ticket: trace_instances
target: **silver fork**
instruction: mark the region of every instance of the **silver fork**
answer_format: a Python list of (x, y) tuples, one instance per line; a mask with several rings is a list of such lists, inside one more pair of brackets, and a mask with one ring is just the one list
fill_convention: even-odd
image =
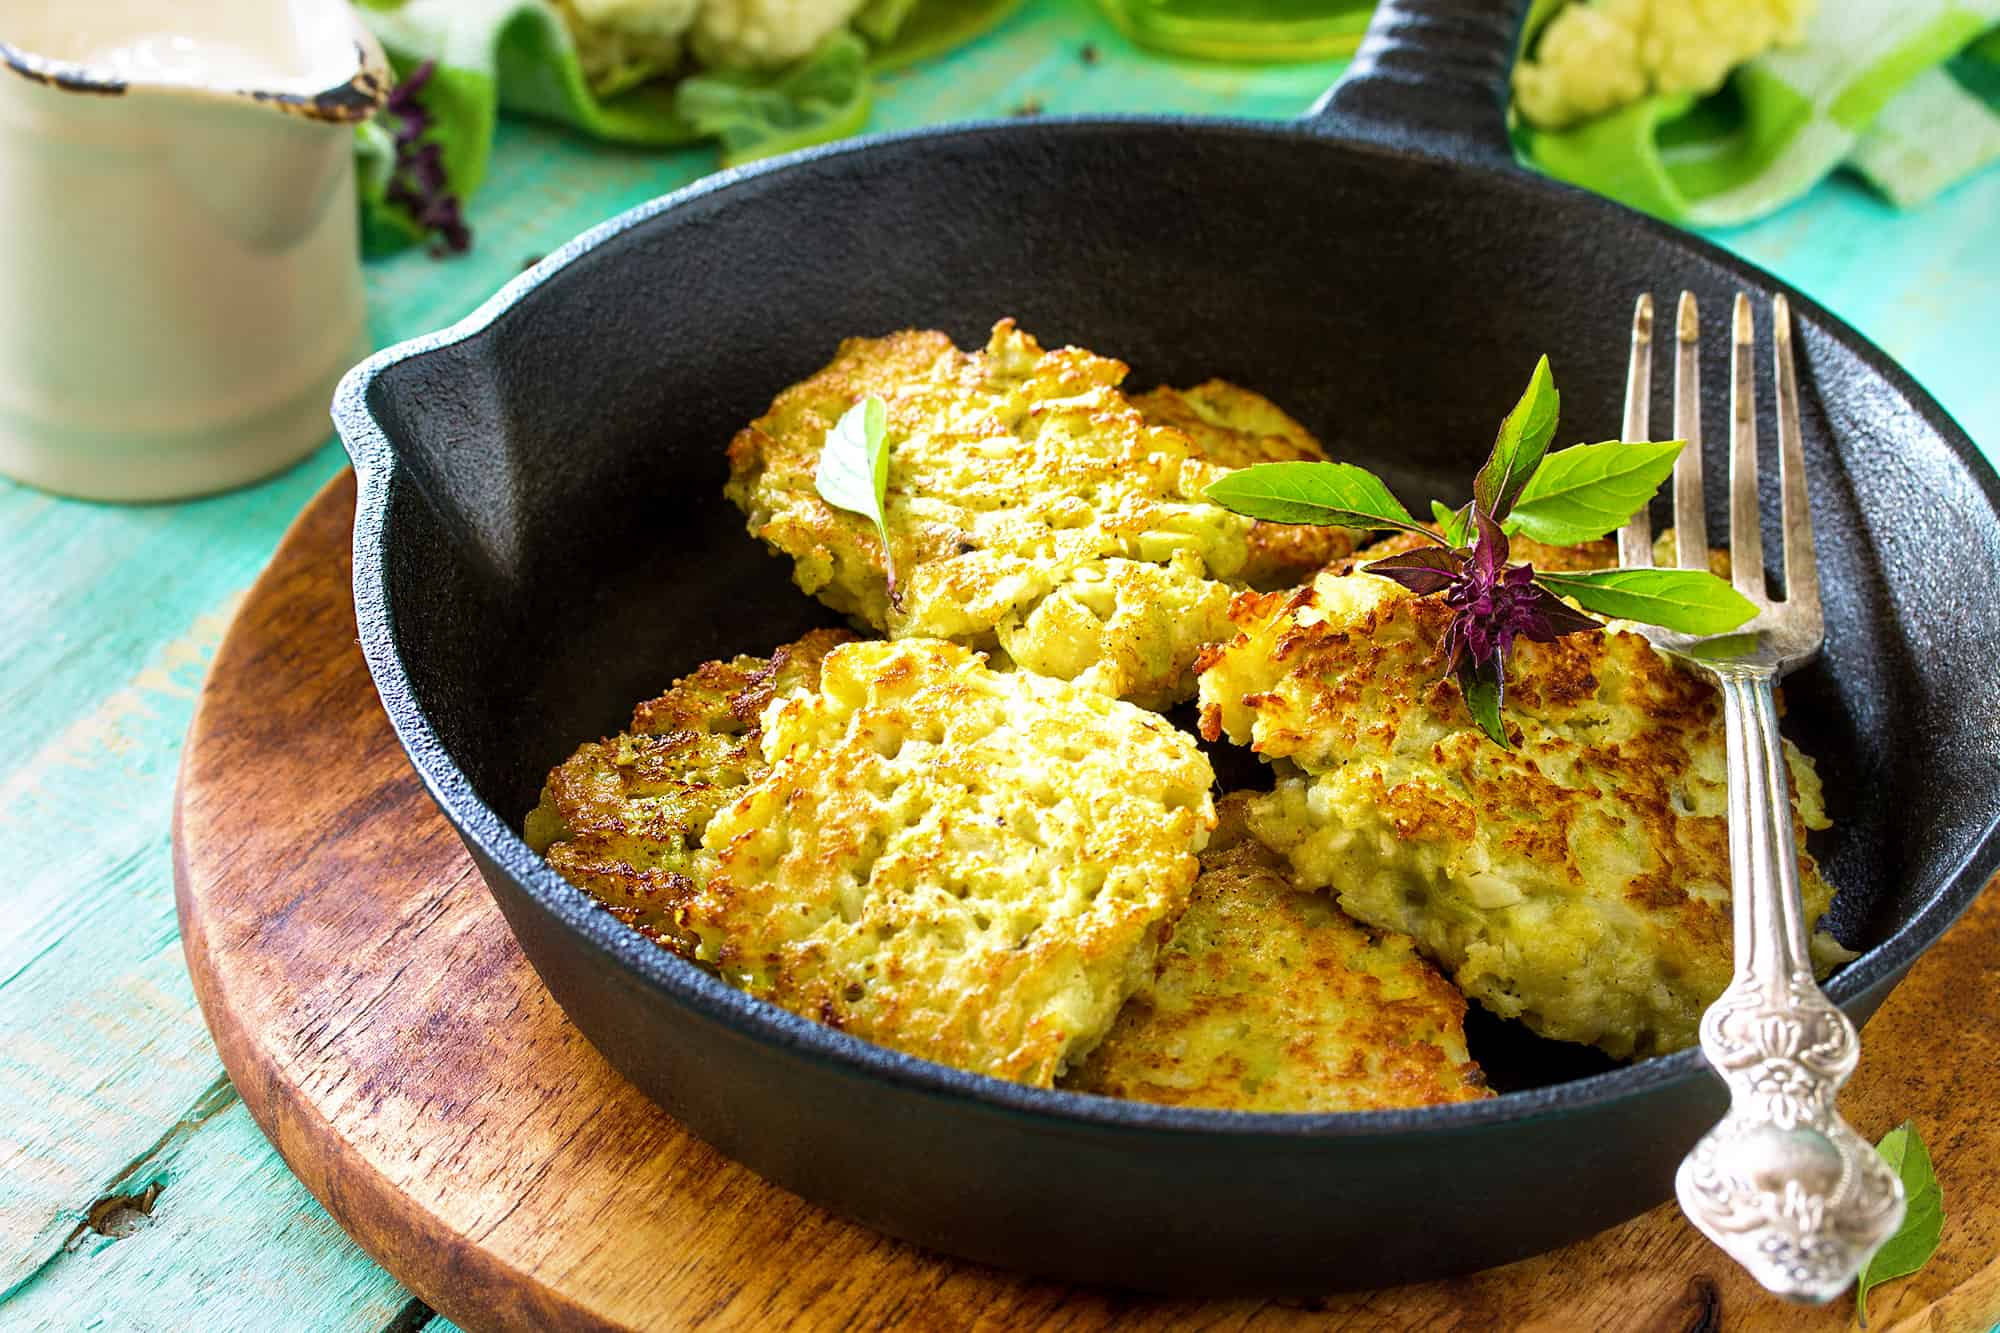
[[(1758, 607), (1754, 620), (1727, 636), (1692, 637), (1651, 626), (1638, 627), (1657, 647), (1714, 675), (1720, 686), (1727, 730), (1728, 800), (1735, 949), (1734, 980), (1700, 1022), (1701, 1049), (1730, 1089), (1730, 1110), (1684, 1160), (1677, 1174), (1677, 1195), (1688, 1218), (1772, 1292), (1792, 1300), (1826, 1302), (1841, 1293), (1902, 1220), (1906, 1203), (1898, 1176), (1838, 1114), (1835, 1096), (1858, 1062), (1856, 1029), (1814, 982), (1799, 890), (1787, 771), (1777, 726), (1773, 684), (1819, 654), (1824, 630), (1801, 439), (1789, 307), (1782, 294), (1773, 303), (1785, 595), (1778, 601), (1767, 593), (1759, 516), (1754, 326), (1750, 301), (1739, 293), (1734, 306), (1731, 391), (1730, 546), (1733, 585)], [(1675, 437), (1687, 441), (1676, 468), (1673, 505), (1678, 566), (1709, 567), (1701, 466), (1698, 312), (1692, 293), (1682, 293), (1676, 324)], [(1648, 440), (1653, 312), (1650, 294), (1640, 296), (1635, 313), (1623, 439)], [(1619, 534), (1621, 566), (1653, 565), (1651, 521), (1643, 509)]]

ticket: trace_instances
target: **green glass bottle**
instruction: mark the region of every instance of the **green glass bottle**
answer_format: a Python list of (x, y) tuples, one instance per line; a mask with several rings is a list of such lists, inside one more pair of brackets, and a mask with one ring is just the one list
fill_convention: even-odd
[(1211, 59), (1254, 62), (1309, 61), (1349, 55), (1356, 49), (1374, 8), (1374, 0), (1099, 0), (1100, 8), (1131, 39), (1142, 46), (1172, 54)]

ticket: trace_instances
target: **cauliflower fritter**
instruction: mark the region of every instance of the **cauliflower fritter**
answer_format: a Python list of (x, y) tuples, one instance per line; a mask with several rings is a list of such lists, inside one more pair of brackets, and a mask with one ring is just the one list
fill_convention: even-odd
[[(1213, 379), (1184, 390), (1163, 386), (1130, 399), (1151, 424), (1181, 430), (1205, 460), (1231, 470), (1274, 461), (1328, 461), (1324, 447), (1306, 428), (1264, 396), (1224, 381)], [(1258, 522), (1249, 530), (1247, 558), (1237, 578), (1260, 590), (1293, 586), (1355, 549), (1357, 533), (1344, 528)]]
[[(1507, 720), (1517, 748), (1503, 751), (1476, 730), (1454, 683), (1443, 675), (1436, 645), (1450, 613), (1439, 598), (1417, 598), (1379, 576), (1329, 573), (1291, 594), (1242, 594), (1230, 610), (1240, 633), (1204, 654), (1201, 677), (1202, 734), (1252, 746), (1281, 770), (1275, 791), (1254, 800), (1248, 820), (1257, 838), (1286, 855), (1302, 885), (1333, 890), (1348, 913), (1377, 928), (1409, 932), (1470, 998), (1549, 1037), (1594, 1044), (1616, 1057), (1665, 1053), (1693, 1042), (1701, 1013), (1728, 983), (1733, 961), (1724, 728), (1716, 688), (1627, 630), (1571, 635), (1549, 644), (1517, 641), (1509, 662)], [(1813, 765), (1788, 745), (1797, 832), (1828, 826)], [(1818, 922), (1833, 893), (1802, 849), (1799, 872), (1808, 922)], [(1840, 947), (1819, 935), (1815, 954), (1831, 963)]]
[(1800, 42), (1818, 0), (1573, 0), (1548, 21), (1528, 57), (1517, 62), (1512, 76), (1516, 103), (1528, 121), (1544, 129), (1559, 130), (1658, 94), (1689, 93), (1704, 95), (1717, 91), (1735, 68), (1777, 46)]
[(1343, 914), (1325, 894), (1300, 890), (1280, 857), (1245, 836), (1232, 841), (1224, 835), (1249, 795), (1239, 792), (1219, 803), (1223, 826), (1203, 860), (1189, 906), (1160, 955), (1154, 974), (1129, 1000), (1104, 1040), (1063, 1083), (1070, 1090), (1165, 1104), (1266, 1112), (1326, 1112), (1418, 1106), (1488, 1097), (1482, 1073), (1468, 1055), (1463, 1027), (1466, 999), (1420, 957), (1408, 935), (1372, 933)]
[[(1127, 366), (1078, 348), (1048, 350), (1004, 320), (981, 352), (961, 353), (943, 333), (912, 331), (844, 342), (832, 364), (786, 391), (730, 445), (727, 495), (747, 513), (751, 533), (794, 560), (796, 584), (830, 606), (895, 638), (936, 637), (1003, 654), (1020, 667), (1161, 709), (1192, 696), (1192, 663), (1201, 646), (1226, 634), (1230, 584), (1245, 568), (1251, 522), (1200, 498), (1226, 470), (1204, 460), (1182, 431), (1152, 425), (1118, 390)], [(880, 542), (867, 518), (826, 505), (814, 485), (823, 438), (851, 404), (872, 393), (886, 402), (889, 467), (886, 519), (901, 585), (899, 604), (888, 598)]]
[(853, 637), (844, 631), (821, 629), (777, 650), (767, 659), (746, 656), (705, 664), (635, 710), (627, 733), (584, 745), (548, 775), (539, 804), (527, 817), (523, 836), (558, 872), (600, 901), (612, 914), (663, 946), (688, 956), (692, 946), (675, 921), (678, 910), (708, 872), (700, 848), (703, 832), (714, 813), (769, 770), (760, 750), (759, 716), (776, 695), (818, 688), (821, 662), (829, 651)]
[(699, 957), (749, 992), (866, 1039), (963, 1069), (1044, 1087), (1103, 1036), (1128, 994), (1150, 975), (1159, 943), (1184, 909), (1214, 817), (1211, 768), (1192, 738), (1154, 714), (1047, 676), (990, 670), (976, 653), (939, 640), (850, 643), (823, 659), (819, 689), (776, 700), (763, 715), (762, 749), (772, 770), (709, 821), (702, 842), (715, 870), (681, 907), (679, 921), (699, 942)]

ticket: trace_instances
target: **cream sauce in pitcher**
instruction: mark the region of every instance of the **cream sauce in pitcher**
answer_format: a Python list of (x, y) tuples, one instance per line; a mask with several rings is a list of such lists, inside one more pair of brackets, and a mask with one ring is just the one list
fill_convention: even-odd
[(368, 350), (357, 249), (352, 126), (379, 108), (391, 81), (384, 55), (342, 0), (206, 0), (198, 5), (122, 0), (0, 0), (0, 288), (0, 472), (56, 492), (96, 499), (153, 501), (227, 488), (279, 470), (328, 438), (327, 406), (338, 375)]

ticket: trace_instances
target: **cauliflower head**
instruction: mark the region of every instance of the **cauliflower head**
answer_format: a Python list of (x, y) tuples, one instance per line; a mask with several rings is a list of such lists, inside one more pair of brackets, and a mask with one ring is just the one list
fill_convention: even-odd
[(696, 59), (706, 68), (771, 69), (786, 65), (810, 53), (823, 39), (849, 22), (864, 5), (864, 0), (700, 0), (691, 38)]
[(1543, 30), (1531, 56), (1517, 63), (1513, 80), (1516, 102), (1525, 119), (1543, 129), (1562, 129), (1656, 94), (1689, 93), (1705, 95), (1719, 88), (1733, 69), (1773, 48), (1799, 42), (1818, 0), (1576, 0), (1559, 10)]
[(580, 65), (594, 94), (608, 98), (653, 78), (674, 73), (680, 65), (689, 31), (702, 0), (553, 0), (576, 45)]

